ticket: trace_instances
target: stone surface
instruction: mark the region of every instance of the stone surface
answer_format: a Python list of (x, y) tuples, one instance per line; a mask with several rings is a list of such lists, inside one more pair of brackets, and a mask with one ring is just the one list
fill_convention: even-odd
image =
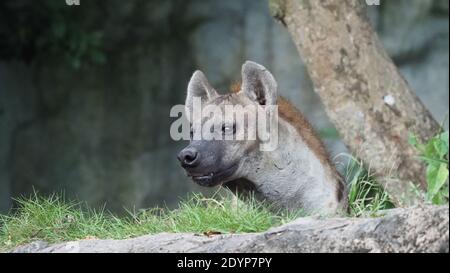
[(44, 242), (37, 242), (16, 248), (13, 252), (27, 253), (32, 252), (161, 252), (206, 252), (210, 253), (219, 252), (228, 252), (232, 253), (241, 252), (369, 252), (373, 253), (386, 252), (449, 252), (449, 206), (438, 207), (428, 206), (386, 211), (384, 216), (377, 218), (333, 218), (323, 219), (311, 217), (299, 219), (287, 224), (262, 233), (206, 236), (195, 234), (177, 234), (165, 233), (153, 235), (148, 235), (126, 240), (86, 240), (49, 245)]

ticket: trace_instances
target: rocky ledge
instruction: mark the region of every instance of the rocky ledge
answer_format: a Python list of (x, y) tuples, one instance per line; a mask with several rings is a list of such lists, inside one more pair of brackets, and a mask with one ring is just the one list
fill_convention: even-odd
[(372, 218), (329, 218), (311, 217), (301, 218), (289, 223), (262, 233), (208, 235), (188, 233), (164, 233), (121, 240), (103, 240), (97, 239), (68, 242), (51, 245), (45, 242), (34, 242), (17, 248), (12, 251), (24, 253), (35, 252), (196, 252), (340, 252), (449, 252), (449, 210), (448, 206), (423, 206), (390, 210), (385, 212), (381, 216)]

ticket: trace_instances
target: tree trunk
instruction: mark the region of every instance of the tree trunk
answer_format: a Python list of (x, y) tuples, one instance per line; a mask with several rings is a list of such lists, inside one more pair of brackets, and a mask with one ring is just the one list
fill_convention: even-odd
[(329, 0), (325, 1), (293, 0), (270, 0), (270, 8), (274, 17), (283, 23), (288, 29), (306, 66), (315, 88), (325, 106), (328, 115), (340, 133), (344, 141), (354, 154), (363, 160), (377, 176), (379, 181), (397, 202), (404, 201), (410, 189), (409, 181), (420, 186), (425, 186), (425, 173), (423, 163), (417, 159), (415, 149), (408, 144), (408, 135), (413, 132), (423, 141), (436, 134), (439, 129), (439, 125), (410, 88), (384, 49), (377, 35), (372, 28), (366, 16), (362, 0)]

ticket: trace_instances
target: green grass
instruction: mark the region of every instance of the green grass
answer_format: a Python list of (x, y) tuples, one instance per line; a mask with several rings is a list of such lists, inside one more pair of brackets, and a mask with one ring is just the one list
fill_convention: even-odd
[(353, 217), (368, 216), (377, 216), (377, 212), (395, 207), (391, 201), (389, 195), (376, 180), (375, 175), (371, 172), (370, 168), (366, 168), (361, 161), (350, 155), (346, 155), (350, 160), (345, 172), (345, 178), (347, 182), (348, 190), (348, 195), (349, 215)]
[(219, 196), (208, 198), (199, 194), (194, 194), (180, 203), (178, 208), (173, 210), (158, 208), (136, 212), (131, 212), (125, 217), (118, 217), (108, 212), (92, 210), (81, 204), (67, 201), (56, 195), (45, 198), (35, 194), (34, 196), (17, 200), (19, 206), (8, 216), (0, 216), (0, 250), (6, 250), (27, 243), (38, 240), (46, 241), (50, 243), (93, 238), (123, 239), (146, 234), (153, 234), (163, 232), (230, 233), (261, 232), (273, 227), (290, 221), (298, 217), (298, 213), (279, 212), (275, 213), (265, 205), (251, 198), (246, 202), (233, 203), (232, 199)]
[[(37, 240), (42, 240), (51, 243), (84, 239), (124, 239), (147, 234), (154, 234), (162, 232), (190, 232), (202, 234), (217, 233), (236, 233), (261, 232), (273, 227), (286, 223), (304, 215), (300, 212), (274, 211), (266, 204), (257, 201), (253, 198), (249, 198), (245, 201), (234, 202), (230, 196), (216, 194), (212, 197), (206, 197), (200, 194), (193, 194), (185, 200), (181, 200), (177, 209), (157, 208), (135, 212), (129, 212), (127, 216), (119, 217), (104, 210), (92, 210), (84, 204), (66, 200), (60, 195), (53, 195), (49, 197), (44, 197), (35, 193), (32, 197), (17, 199), (17, 207), (8, 215), (0, 216), (0, 250), (5, 250)], [(362, 163), (353, 158), (346, 169), (346, 178), (349, 184), (349, 216), (355, 217), (364, 216), (373, 216), (379, 210), (393, 207), (386, 192), (378, 185), (372, 175), (364, 167)]]
[[(435, 136), (431, 138), (425, 143), (421, 143), (415, 135), (410, 135), (409, 140), (410, 145), (414, 146), (420, 153), (418, 160), (424, 161), (426, 166), (426, 174), (427, 188), (423, 190), (411, 183), (411, 189), (417, 196), (419, 201), (436, 205), (448, 204), (449, 200), (449, 171), (448, 167), (449, 163), (449, 131), (441, 131)], [(395, 207), (389, 195), (377, 182), (374, 174), (359, 160), (350, 155), (344, 155), (350, 158), (350, 162), (347, 166), (346, 172), (346, 179), (348, 186), (349, 215), (354, 217), (365, 216), (376, 216), (378, 211), (393, 208)]]
[[(426, 166), (426, 175), (427, 187), (424, 191), (412, 183), (410, 190), (416, 194), (419, 202), (428, 203), (436, 205), (448, 204), (449, 200), (449, 172), (448, 168), (449, 160), (449, 131), (442, 131), (422, 144), (415, 135), (411, 134), (409, 138), (409, 144), (416, 148), (420, 154), (418, 160), (424, 161)], [(374, 173), (371, 172), (370, 168), (366, 168), (361, 161), (350, 155), (344, 154), (344, 156), (348, 157), (350, 162), (347, 166), (345, 173), (348, 189), (349, 214), (354, 217), (365, 216), (376, 216), (378, 211), (393, 208), (395, 207), (389, 195), (377, 182)]]
[[(289, 222), (296, 218), (305, 215), (300, 212), (290, 212), (282, 211), (277, 213), (270, 209), (268, 205), (257, 201), (253, 198), (244, 201), (233, 202), (232, 198), (217, 194), (210, 198), (199, 194), (193, 194), (185, 200), (181, 200), (177, 209), (157, 208), (135, 212), (129, 212), (127, 216), (120, 217), (103, 210), (93, 210), (82, 204), (68, 201), (58, 195), (43, 197), (35, 194), (29, 198), (22, 198), (17, 200), (18, 206), (8, 215), (0, 216), (0, 250), (7, 250), (19, 245), (38, 240), (54, 243), (66, 241), (95, 238), (124, 239), (146, 234), (153, 234), (163, 232), (190, 232), (202, 234), (217, 233), (234, 233), (261, 232), (273, 227)], [(363, 163), (350, 155), (345, 155), (350, 159), (345, 172), (345, 176), (348, 186), (349, 217), (370, 217), (377, 216), (379, 211), (394, 207), (387, 192), (379, 185), (370, 169), (365, 167)], [(444, 159), (448, 160), (448, 152)]]

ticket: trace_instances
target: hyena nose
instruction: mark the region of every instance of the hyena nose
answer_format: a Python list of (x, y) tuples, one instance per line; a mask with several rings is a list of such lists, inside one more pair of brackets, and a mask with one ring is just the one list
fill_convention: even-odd
[(182, 167), (187, 168), (192, 168), (198, 165), (198, 157), (199, 159), (198, 153), (195, 149), (191, 147), (187, 147), (180, 152), (177, 157), (178, 159), (181, 163)]

